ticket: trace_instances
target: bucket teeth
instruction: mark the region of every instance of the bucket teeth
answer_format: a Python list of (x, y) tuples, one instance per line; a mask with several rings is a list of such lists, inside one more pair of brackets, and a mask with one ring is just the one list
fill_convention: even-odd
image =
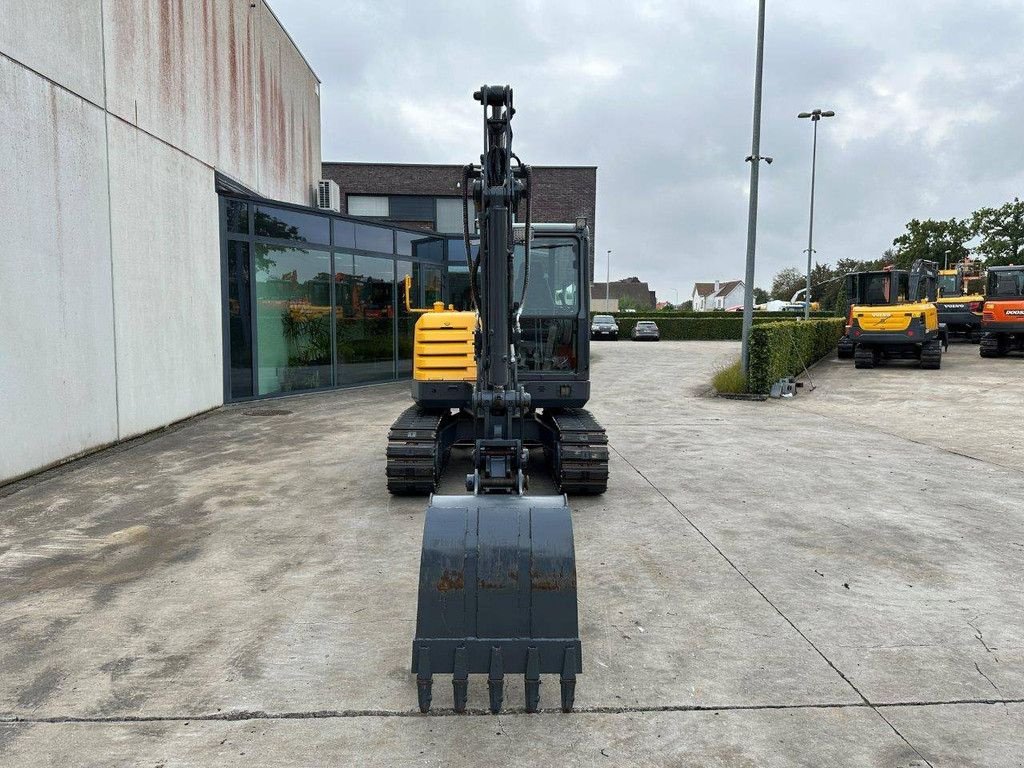
[(490, 712), (497, 715), (501, 709), (503, 700), (504, 673), (503, 669), (502, 656), (500, 647), (493, 647), (491, 651), (490, 668), (488, 676), (488, 684), (490, 704)]
[(540, 688), (539, 657), (539, 653), (536, 647), (532, 647), (528, 649), (525, 677), (525, 697), (526, 711), (529, 713), (536, 713), (539, 708)]
[(454, 662), (453, 685), (453, 707), (455, 712), (460, 713), (464, 713), (466, 709), (468, 692), (468, 664), (466, 651), (465, 647), (460, 647), (455, 650)]
[(427, 713), (430, 709), (432, 698), (432, 675), (430, 667), (430, 658), (429, 649), (425, 647), (421, 647), (418, 652), (417, 669), (417, 678), (418, 702), (421, 713)]
[(576, 652), (574, 647), (570, 646), (566, 648), (563, 663), (563, 668), (560, 679), (561, 697), (561, 708), (563, 712), (567, 713), (572, 711), (574, 703), (577, 664), (576, 661)]

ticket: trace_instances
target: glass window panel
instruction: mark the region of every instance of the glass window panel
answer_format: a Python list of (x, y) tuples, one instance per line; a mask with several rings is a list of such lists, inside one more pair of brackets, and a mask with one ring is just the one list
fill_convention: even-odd
[(521, 321), (521, 338), (519, 349), (518, 366), (520, 370), (531, 371), (575, 371), (577, 366), (576, 350), (577, 320), (569, 317), (555, 318), (524, 317)]
[(469, 311), (473, 310), (470, 283), (469, 268), (465, 265), (450, 265), (448, 271), (449, 302), (453, 305), (456, 310)]
[(388, 196), (347, 195), (347, 214), (354, 216), (362, 216), (385, 217), (389, 217), (389, 201)]
[(331, 385), (330, 315), (330, 255), (326, 252), (289, 247), (256, 244), (256, 278), (258, 349), (258, 395), (322, 387)]
[(362, 224), (355, 224), (355, 248), (389, 254), (394, 253), (394, 230), (384, 227)]
[(279, 239), (328, 244), (330, 240), (329, 217), (280, 208), (258, 205), (255, 214), (255, 228), (257, 236)]
[(229, 233), (242, 234), (247, 235), (249, 231), (249, 205), (247, 202), (228, 198), (226, 201), (226, 228)]
[(414, 243), (423, 239), (424, 235), (400, 230), (395, 230), (396, 244), (396, 254), (404, 256), (411, 256), (413, 252)]
[(398, 221), (417, 222), (429, 222), (432, 226), (435, 216), (434, 198), (430, 197), (408, 196), (391, 196), (389, 200), (389, 209), (388, 218)]
[(229, 331), (229, 386), (231, 398), (244, 398), (253, 396), (252, 377), (252, 317), (249, 254), (250, 245), (248, 241), (228, 241), (228, 304), (227, 308)]
[[(464, 232), (463, 207), (463, 199), (459, 197), (446, 198), (438, 197), (436, 201), (436, 231), (443, 233), (460, 233)], [(475, 232), (475, 214), (471, 201), (468, 207), (470, 232)]]
[[(466, 251), (463, 239), (449, 239), (447, 243), (449, 262), (455, 262), (466, 263)], [(479, 241), (471, 239), (471, 256), (475, 259), (478, 254), (479, 248)]]
[[(579, 304), (579, 286), (578, 241), (571, 239), (537, 239), (532, 242), (530, 256), (530, 272), (523, 314), (531, 316), (576, 315)], [(514, 263), (515, 285), (512, 298), (517, 302), (522, 294), (524, 266), (524, 246), (520, 244), (515, 246)]]
[(333, 243), (335, 247), (350, 248), (355, 248), (355, 225), (353, 222), (341, 219), (333, 219), (333, 231), (334, 239)]
[(337, 380), (339, 384), (351, 384), (394, 379), (395, 373), (394, 346), (395, 299), (394, 261), (383, 258), (337, 254), (335, 264), (335, 280)]
[(439, 262), (443, 261), (444, 255), (444, 241), (440, 238), (426, 236), (414, 240), (412, 245), (413, 257), (420, 260)]

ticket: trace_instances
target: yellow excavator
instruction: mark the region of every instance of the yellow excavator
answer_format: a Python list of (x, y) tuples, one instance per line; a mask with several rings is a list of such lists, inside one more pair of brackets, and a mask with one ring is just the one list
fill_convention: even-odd
[[(608, 446), (605, 431), (584, 407), (590, 395), (589, 325), (589, 235), (585, 221), (570, 225), (532, 224), (533, 173), (512, 151), (513, 93), (509, 86), (484, 86), (473, 95), (484, 111), (484, 149), (479, 162), (463, 168), (464, 234), (473, 311), (456, 311), (439, 303), (422, 313), (415, 326), (412, 404), (393, 424), (387, 440), (387, 490), (397, 495), (429, 495), (423, 530), (415, 633), (411, 650), (420, 711), (431, 709), (433, 676), (451, 674), (454, 711), (466, 711), (469, 676), (487, 675), (490, 712), (498, 714), (503, 704), (505, 675), (523, 675), (527, 712), (539, 710), (541, 674), (558, 675), (562, 711), (573, 709), (577, 674), (582, 673), (582, 646), (578, 626), (577, 585), (572, 520), (567, 495), (603, 494), (608, 483)], [(438, 494), (449, 451), (460, 446), (470, 451), (472, 471), (465, 476), (465, 494)], [(531, 451), (542, 448), (557, 493), (528, 493)], [(474, 211), (480, 240), (474, 256), (468, 212)]]
[(954, 269), (939, 270), (938, 276), (938, 292), (936, 304), (940, 323), (945, 324), (950, 334), (963, 334), (968, 341), (977, 341), (981, 339), (982, 317), (982, 306), (985, 300), (984, 291), (984, 273), (978, 260), (965, 259), (955, 265)]
[(938, 270), (936, 262), (917, 260), (909, 271), (896, 269), (858, 273), (857, 303), (852, 306), (849, 314), (848, 337), (854, 344), (855, 368), (872, 368), (884, 361), (902, 359), (917, 360), (923, 369), (940, 369), (943, 348), (948, 346), (948, 334), (945, 326), (939, 322), (936, 304)]

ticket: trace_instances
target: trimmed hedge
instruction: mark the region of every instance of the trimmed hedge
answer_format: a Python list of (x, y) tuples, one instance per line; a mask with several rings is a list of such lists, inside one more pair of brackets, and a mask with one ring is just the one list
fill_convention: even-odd
[[(704, 312), (702, 317), (666, 317), (640, 314), (617, 318), (620, 340), (627, 339), (638, 321), (656, 321), (662, 340), (680, 340), (684, 341), (697, 340), (740, 340), (742, 335), (742, 316), (723, 316), (720, 312), (710, 317)], [(776, 324), (782, 322), (794, 322), (791, 316), (783, 318), (754, 316), (753, 321), (755, 326), (762, 324)]]
[(751, 329), (747, 385), (749, 393), (768, 394), (772, 384), (782, 378), (795, 375), (821, 358), (831, 353), (844, 331), (845, 320), (840, 318), (799, 321), (761, 323)]

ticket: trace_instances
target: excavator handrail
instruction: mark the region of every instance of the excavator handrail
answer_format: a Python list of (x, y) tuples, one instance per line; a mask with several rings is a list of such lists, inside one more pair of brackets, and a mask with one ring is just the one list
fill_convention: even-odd
[[(403, 279), (404, 287), (404, 304), (407, 312), (420, 314), (434, 312), (445, 311), (445, 306), (443, 302), (434, 302), (432, 306), (427, 308), (420, 308), (412, 307), (411, 302), (411, 291), (412, 279), (411, 275), (406, 274)], [(454, 311), (454, 305), (449, 304), (447, 308), (450, 311)]]
[(407, 274), (403, 278), (404, 288), (404, 301), (406, 311), (412, 313), (427, 313), (434, 310), (431, 308), (416, 308), (411, 306), (411, 291), (412, 279), (411, 275)]

